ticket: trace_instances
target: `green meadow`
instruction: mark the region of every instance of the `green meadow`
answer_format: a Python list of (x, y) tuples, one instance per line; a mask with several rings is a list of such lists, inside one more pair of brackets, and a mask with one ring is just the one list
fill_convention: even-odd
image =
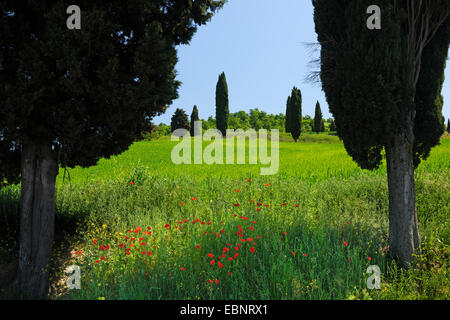
[[(51, 267), (53, 299), (277, 299), (450, 299), (449, 265), (450, 257), (450, 139), (443, 139), (416, 171), (417, 208), (423, 247), (412, 270), (401, 270), (388, 258), (388, 195), (385, 163), (376, 171), (362, 170), (354, 163), (337, 137), (326, 134), (303, 136), (297, 144), (283, 136), (279, 144), (279, 171), (276, 175), (260, 176), (260, 168), (268, 165), (205, 165), (174, 165), (171, 160), (171, 150), (177, 144), (168, 138), (137, 142), (121, 155), (99, 161), (98, 165), (90, 168), (61, 169), (57, 179), (56, 243)], [(12, 261), (18, 249), (17, 235), (13, 230), (18, 230), (19, 186), (12, 186), (0, 191), (0, 254)], [(75, 264), (81, 269), (81, 289), (67, 290), (64, 268)], [(381, 271), (381, 288), (372, 290), (367, 287), (367, 267), (377, 264)], [(14, 294), (4, 290), (3, 294)]]

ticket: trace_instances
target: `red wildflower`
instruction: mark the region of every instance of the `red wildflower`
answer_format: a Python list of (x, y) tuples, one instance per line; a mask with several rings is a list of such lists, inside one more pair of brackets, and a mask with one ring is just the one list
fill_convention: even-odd
[(302, 255), (305, 257), (308, 255), (305, 253)]
[(262, 204), (263, 203), (259, 202), (258, 201), (257, 206), (261, 206)]
[(283, 203), (282, 206), (286, 206), (286, 203)]
[(215, 260), (211, 260), (210, 263), (210, 265), (214, 265), (215, 264)]
[(181, 271), (185, 271), (185, 268), (183, 267), (181, 267)]
[(259, 208), (257, 208), (256, 211), (261, 211), (261, 209)]
[(130, 185), (133, 185), (135, 183), (132, 181), (130, 181)]
[(216, 284), (219, 284), (219, 280), (217, 278), (215, 281)]
[(200, 245), (197, 245), (196, 248), (198, 251), (200, 249)]
[(298, 208), (300, 206), (297, 204), (294, 206)]
[(192, 197), (192, 200), (196, 201), (197, 199), (198, 198)]
[(267, 187), (271, 185), (269, 184), (268, 182), (265, 186)]
[(251, 253), (254, 253), (255, 252), (255, 248), (253, 247), (251, 247), (250, 250)]
[(97, 243), (97, 239), (94, 239), (93, 242), (94, 245), (98, 244)]
[(148, 251), (150, 252), (147, 252), (148, 257), (149, 256), (152, 255), (152, 252)]
[(233, 205), (236, 207), (238, 207), (240, 205), (237, 203)]
[(220, 262), (218, 262), (218, 264), (219, 268), (223, 268), (223, 264)]
[(98, 264), (99, 262), (99, 260), (97, 260), (94, 262)]
[(293, 250), (292, 255), (296, 256), (296, 251), (295, 253)]
[(344, 246), (348, 246), (348, 243), (345, 241), (343, 242)]
[(182, 206), (183, 204), (181, 201), (180, 205)]
[(254, 227), (248, 227), (250, 228), (248, 229), (253, 231), (254, 229)]
[(371, 259), (371, 257), (366, 257), (368, 258), (366, 259), (370, 261)]
[(170, 229), (170, 225), (169, 224), (165, 224), (165, 228), (168, 229)]
[(124, 246), (124, 244), (122, 243), (118, 245), (120, 246), (118, 247), (123, 248)]
[(240, 190), (235, 190), (235, 192), (240, 192)]

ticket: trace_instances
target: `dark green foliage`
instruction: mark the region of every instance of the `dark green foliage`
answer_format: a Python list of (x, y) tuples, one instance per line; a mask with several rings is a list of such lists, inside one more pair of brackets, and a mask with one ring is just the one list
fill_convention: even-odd
[(176, 45), (188, 43), (199, 25), (205, 24), (224, 1), (201, 0), (167, 1), (158, 0), (114, 1), (103, 2), (86, 0), (76, 2), (82, 9), (82, 30), (67, 30), (66, 25), (66, 9), (69, 4), (64, 1), (18, 1), (0, 0), (0, 146), (0, 181), (15, 182), (19, 172), (21, 151), (24, 144), (36, 141), (51, 141), (55, 156), (62, 166), (92, 166), (101, 158), (121, 153), (147, 129), (152, 118), (163, 113), (168, 105), (177, 97), (178, 82), (175, 78), (175, 66), (177, 62)]
[(417, 85), (415, 99), (416, 114), (414, 126), (414, 134), (415, 138), (414, 151), (414, 159), (416, 167), (420, 163), (421, 159), (426, 159), (429, 155), (432, 148), (440, 143), (440, 139), (445, 130), (445, 120), (442, 114), (443, 100), (441, 93), (444, 80), (444, 74), (450, 37), (450, 19), (447, 19), (447, 23), (440, 28), (431, 42), (425, 48), (423, 52), (421, 66), (421, 73)]
[(332, 132), (336, 131), (336, 128), (334, 120), (331, 120), (329, 130), (330, 128), (330, 132)]
[(171, 126), (172, 134), (175, 130), (180, 129), (185, 129), (190, 132), (190, 123), (187, 115), (183, 109), (177, 108), (174, 114), (171, 119)]
[(449, 135), (450, 133), (450, 119), (448, 119), (447, 126), (447, 131)]
[(290, 98), (288, 98), (288, 105), (287, 109), (288, 111), (288, 116), (287, 123), (288, 129), (296, 143), (301, 134), (302, 124), (302, 97), (301, 92), (298, 88), (294, 87), (292, 90)]
[[(368, 16), (364, 14), (369, 5), (374, 3), (369, 0), (343, 0), (337, 1), (313, 0), (315, 26), (321, 48), (321, 81), (331, 112), (334, 116), (338, 135), (344, 142), (347, 151), (362, 168), (371, 169), (377, 168), (381, 164), (383, 147), (392, 141), (393, 136), (406, 127), (411, 108), (415, 109), (414, 133), (415, 137), (414, 152), (416, 166), (420, 158), (427, 157), (431, 148), (439, 142), (438, 136), (442, 135), (443, 123), (441, 114), (442, 101), (440, 95), (449, 40), (449, 18), (423, 51), (421, 70), (416, 90), (410, 80), (411, 67), (406, 56), (407, 26), (405, 1), (395, 2), (402, 8), (394, 10), (394, 2), (390, 0), (381, 0), (376, 3), (382, 10), (382, 30), (369, 30), (365, 27)], [(440, 1), (439, 5), (448, 10), (448, 2)]]
[(290, 133), (289, 123), (290, 105), (291, 101), (291, 97), (290, 95), (287, 99), (286, 105), (285, 122), (285, 131), (286, 133)]
[(324, 126), (323, 122), (321, 109), (320, 107), (320, 103), (317, 101), (315, 108), (315, 113), (314, 120), (313, 131), (317, 133), (322, 132), (325, 130), (322, 130), (322, 126)]
[(216, 87), (216, 128), (220, 131), (224, 137), (226, 134), (226, 130), (228, 127), (229, 107), (228, 92), (228, 88), (225, 73), (222, 73), (219, 77)]
[(193, 110), (191, 114), (190, 121), (190, 135), (193, 136), (194, 136), (194, 131), (195, 125), (194, 127), (195, 121), (199, 121), (199, 119), (198, 110), (196, 105), (194, 105)]
[(320, 126), (320, 132), (325, 132), (325, 122), (323, 118), (322, 118)]

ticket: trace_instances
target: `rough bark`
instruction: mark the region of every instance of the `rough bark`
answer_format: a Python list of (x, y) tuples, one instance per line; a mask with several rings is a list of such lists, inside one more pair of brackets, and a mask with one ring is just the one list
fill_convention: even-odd
[(55, 184), (58, 167), (52, 151), (51, 143), (39, 141), (35, 141), (25, 145), (22, 152), (21, 171), (22, 187), (21, 191), (20, 226), (20, 239), (18, 281), (19, 289), (25, 299), (41, 299), (47, 297), (49, 285), (49, 267), (54, 231), (55, 201)]
[(388, 178), (389, 200), (389, 233), (390, 255), (403, 267), (408, 268), (411, 264), (413, 258), (412, 254), (420, 247), (420, 240), (415, 201), (415, 186), (413, 156), (413, 144), (406, 133), (398, 133), (386, 147), (387, 173)]

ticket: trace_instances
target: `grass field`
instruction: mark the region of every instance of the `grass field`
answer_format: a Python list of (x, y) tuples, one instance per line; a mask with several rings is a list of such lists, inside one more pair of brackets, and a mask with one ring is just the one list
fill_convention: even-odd
[[(52, 268), (52, 295), (54, 299), (368, 299), (450, 299), (449, 259), (450, 255), (450, 139), (443, 139), (441, 145), (433, 149), (430, 158), (416, 169), (417, 207), (421, 234), (424, 245), (415, 267), (408, 271), (400, 270), (386, 256), (388, 241), (388, 197), (385, 165), (374, 171), (362, 171), (352, 160), (336, 137), (327, 135), (305, 135), (299, 143), (281, 140), (279, 148), (281, 170), (274, 176), (260, 176), (260, 165), (174, 165), (169, 158), (174, 143), (167, 139), (137, 142), (125, 153), (107, 160), (103, 159), (94, 168), (61, 170), (57, 180), (57, 239)], [(0, 192), (1, 256), (13, 258), (17, 249), (17, 238), (19, 186), (12, 186)], [(64, 267), (73, 264), (81, 267), (81, 290), (66, 291), (62, 284)], [(381, 290), (369, 290), (366, 285), (368, 265), (378, 265), (381, 270)]]

